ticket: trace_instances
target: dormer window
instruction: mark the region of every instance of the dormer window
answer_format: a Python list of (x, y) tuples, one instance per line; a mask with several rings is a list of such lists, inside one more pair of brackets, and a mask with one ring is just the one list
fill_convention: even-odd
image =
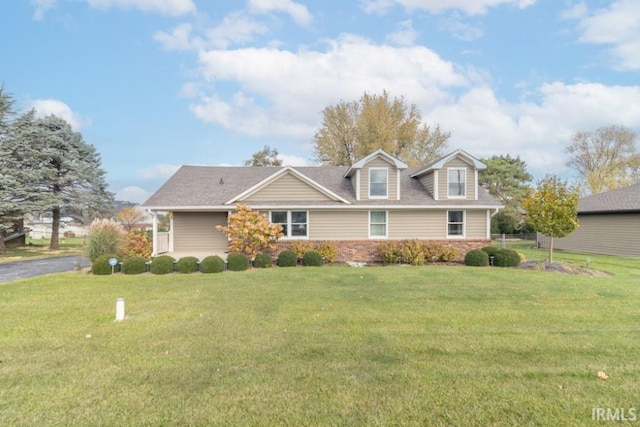
[(369, 168), (369, 198), (388, 198), (388, 168)]
[(453, 198), (466, 197), (466, 168), (448, 168), (448, 197)]

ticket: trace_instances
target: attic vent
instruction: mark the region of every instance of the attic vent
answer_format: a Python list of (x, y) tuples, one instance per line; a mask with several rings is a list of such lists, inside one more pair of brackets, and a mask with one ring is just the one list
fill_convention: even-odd
[(224, 182), (223, 178), (220, 178), (219, 183), (221, 185), (225, 184), (224, 183)]

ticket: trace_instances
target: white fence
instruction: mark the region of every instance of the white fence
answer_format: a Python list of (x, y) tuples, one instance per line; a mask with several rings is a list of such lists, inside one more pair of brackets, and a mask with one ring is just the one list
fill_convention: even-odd
[(158, 254), (163, 253), (165, 253), (169, 251), (169, 232), (158, 232), (157, 235), (157, 242), (158, 248), (157, 246), (156, 250)]

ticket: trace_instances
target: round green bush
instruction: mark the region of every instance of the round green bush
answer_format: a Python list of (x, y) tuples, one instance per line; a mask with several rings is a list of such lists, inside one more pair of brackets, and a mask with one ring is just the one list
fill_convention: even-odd
[(499, 267), (516, 267), (520, 265), (521, 261), (520, 256), (517, 251), (510, 249), (499, 249), (494, 256), (494, 260), (493, 265)]
[(272, 267), (273, 262), (271, 257), (267, 254), (258, 254), (255, 258), (253, 263), (253, 267), (258, 268), (267, 268)]
[(297, 266), (297, 256), (293, 251), (285, 250), (279, 254), (276, 263), (280, 267), (293, 267)]
[(318, 267), (323, 265), (323, 259), (321, 255), (316, 251), (310, 251), (306, 253), (305, 253), (302, 259), (302, 265), (305, 266), (314, 266)]
[(196, 272), (198, 269), (198, 258), (191, 256), (185, 257), (180, 259), (176, 264), (176, 271), (186, 274)]
[(119, 263), (112, 269), (112, 267), (109, 263), (109, 259), (113, 258), (117, 258), (117, 256), (112, 254), (107, 254), (105, 255), (101, 255), (95, 258), (94, 262), (92, 264), (92, 273), (96, 275), (108, 275), (112, 274), (112, 270), (115, 272), (120, 271), (120, 267)]
[(200, 264), (200, 271), (203, 273), (219, 273), (225, 271), (225, 264), (224, 260), (220, 257), (216, 255), (211, 255), (213, 256), (208, 256), (203, 259)]
[(243, 271), (248, 269), (250, 264), (249, 259), (245, 255), (238, 253), (230, 253), (227, 258), (227, 266), (228, 270), (233, 271)]
[(146, 259), (140, 256), (132, 256), (127, 258), (123, 261), (122, 270), (123, 274), (139, 274), (143, 273), (147, 271)]
[(170, 273), (174, 271), (174, 264), (175, 260), (173, 257), (166, 255), (161, 255), (154, 258), (151, 263), (150, 268), (151, 273), (156, 274), (166, 274)]
[(487, 246), (480, 249), (485, 252), (489, 257), (494, 256), (499, 249), (499, 248), (491, 246)]
[(468, 266), (489, 266), (489, 256), (484, 250), (474, 250), (467, 252), (464, 259), (464, 264)]

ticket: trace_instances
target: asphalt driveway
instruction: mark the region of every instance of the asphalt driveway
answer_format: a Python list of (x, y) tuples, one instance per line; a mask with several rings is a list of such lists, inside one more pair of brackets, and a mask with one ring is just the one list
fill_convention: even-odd
[(79, 262), (83, 268), (90, 264), (87, 259), (81, 256), (76, 255), (60, 257), (32, 260), (19, 261), (6, 263), (0, 263), (0, 283), (38, 276), (53, 273), (64, 272), (73, 270), (77, 268)]

